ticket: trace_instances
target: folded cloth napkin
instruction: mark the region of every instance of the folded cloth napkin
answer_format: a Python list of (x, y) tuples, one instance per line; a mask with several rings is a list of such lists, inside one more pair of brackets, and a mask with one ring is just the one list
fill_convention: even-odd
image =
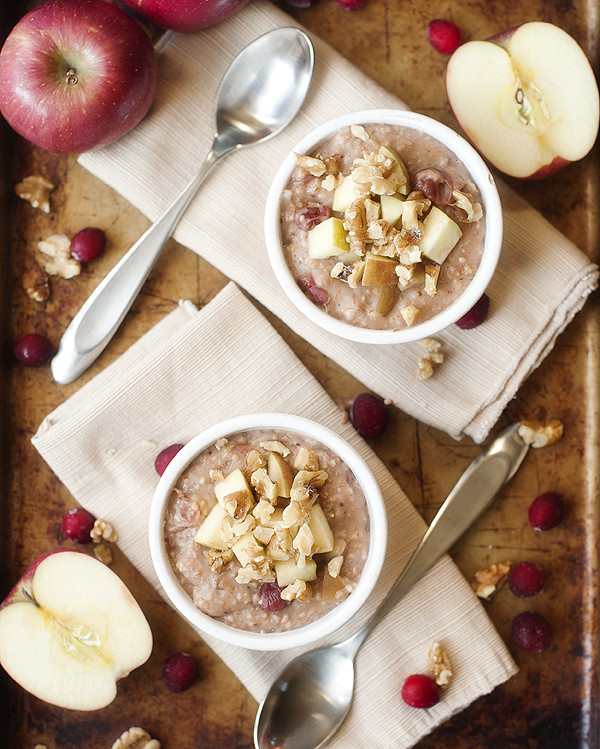
[[(491, 314), (486, 324), (477, 329), (465, 331), (454, 326), (436, 337), (442, 341), (447, 360), (426, 383), (416, 380), (416, 368), (423, 351), (418, 343), (390, 346), (351, 343), (328, 334), (303, 317), (286, 297), (272, 271), (265, 251), (262, 224), (267, 191), (278, 165), (301, 138), (313, 128), (342, 113), (373, 108), (406, 108), (402, 102), (369, 79), (311, 32), (316, 54), (314, 78), (307, 102), (296, 120), (276, 137), (260, 145), (231, 154), (210, 175), (173, 235), (179, 242), (197, 252), (282, 319), (290, 327), (375, 392), (393, 401), (403, 411), (458, 438), (466, 434), (478, 442), (484, 439), (522, 382), (553, 347), (556, 338), (578, 311), (597, 282), (597, 269), (577, 248), (507, 187), (500, 186), (505, 222), (505, 238), (499, 267), (489, 288)], [(155, 103), (148, 117), (132, 132), (108, 148), (80, 156), (81, 164), (124, 196), (154, 221), (184, 186), (201, 163), (210, 146), (214, 128), (213, 101), (221, 77), (233, 57), (254, 38), (275, 27), (290, 25), (292, 19), (265, 0), (254, 0), (239, 13), (219, 25), (192, 35), (167, 34), (160, 46), (159, 80)]]
[[(257, 309), (232, 282), (199, 312), (191, 302), (183, 302), (115, 361), (44, 419), (32, 442), (79, 503), (95, 515), (110, 521), (117, 530), (119, 547), (153, 585), (161, 591), (151, 563), (147, 535), (148, 510), (157, 479), (153, 464), (158, 450), (172, 443), (186, 441), (209, 425), (241, 413), (276, 411), (300, 414), (328, 426), (350, 442), (368, 462), (385, 498), (389, 523), (388, 553), (380, 582), (364, 609), (330, 641), (349, 635), (363, 623), (399, 573), (424, 532), (424, 523), (391, 475), (349, 423), (340, 410)], [(395, 748), (409, 747), (450, 716), (510, 677), (517, 669), (473, 591), (449, 558), (443, 557), (371, 634), (359, 654), (356, 698), (349, 716), (332, 748), (388, 749), (392, 735)], [(426, 653), (433, 641), (440, 641), (448, 652), (455, 675), (439, 704), (425, 712), (404, 706), (398, 692), (405, 676), (426, 671)], [(299, 652), (267, 653), (244, 650), (206, 637), (207, 641), (257, 699), (262, 699), (282, 666)]]

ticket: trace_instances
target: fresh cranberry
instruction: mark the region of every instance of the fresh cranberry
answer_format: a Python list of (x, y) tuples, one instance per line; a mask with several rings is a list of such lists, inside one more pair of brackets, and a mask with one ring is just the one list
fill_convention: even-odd
[(563, 501), (560, 495), (554, 492), (548, 492), (540, 495), (534, 500), (529, 509), (528, 515), (531, 526), (534, 530), (544, 531), (555, 527), (562, 519), (564, 506)]
[(92, 227), (87, 227), (75, 234), (71, 241), (71, 253), (75, 259), (81, 262), (89, 262), (98, 258), (104, 251), (106, 243), (105, 233), (101, 229)]
[(531, 562), (520, 562), (510, 569), (508, 580), (510, 588), (513, 593), (520, 597), (529, 597), (535, 595), (542, 589), (544, 580), (542, 571), (539, 566)]
[(413, 180), (413, 188), (422, 192), (425, 197), (432, 201), (435, 205), (442, 206), (449, 205), (454, 202), (453, 194), (454, 186), (451, 177), (442, 171), (432, 167), (428, 167), (420, 170), (415, 173)]
[(312, 203), (296, 210), (294, 216), (294, 220), (297, 226), (303, 231), (309, 231), (317, 225), (331, 216), (331, 209), (327, 206), (320, 204)]
[(165, 686), (171, 691), (177, 693), (182, 692), (188, 689), (196, 677), (198, 670), (197, 664), (195, 660), (190, 654), (183, 652), (179, 652), (170, 656), (163, 662), (162, 675)]
[(406, 679), (402, 687), (402, 698), (407, 705), (417, 708), (428, 708), (434, 706), (439, 701), (440, 695), (440, 691), (438, 686), (432, 678), (423, 674), (413, 674)]
[(162, 476), (167, 467), (175, 456), (182, 448), (183, 444), (176, 443), (165, 448), (158, 454), (155, 460), (155, 469), (159, 476)]
[(330, 298), (328, 292), (324, 289), (316, 285), (312, 276), (306, 276), (299, 278), (297, 282), (299, 287), (307, 296), (310, 299), (316, 304), (322, 306), (326, 306), (329, 302)]
[(441, 19), (435, 19), (429, 23), (426, 30), (427, 38), (435, 49), (442, 54), (451, 54), (461, 45), (461, 32), (455, 24), (447, 20)]
[(372, 438), (380, 436), (387, 426), (387, 411), (384, 402), (379, 398), (369, 393), (362, 393), (354, 399), (350, 409), (350, 419), (354, 427), (363, 437)]
[(552, 643), (553, 637), (552, 627), (545, 617), (535, 612), (523, 612), (514, 617), (511, 627), (512, 636), (515, 642), (522, 648), (530, 652), (537, 653), (542, 652), (548, 649)]
[(54, 353), (54, 347), (46, 337), (35, 333), (23, 336), (17, 343), (14, 348), (14, 352), (17, 358), (22, 364), (32, 367), (37, 367), (46, 364), (52, 357)]
[(62, 531), (64, 536), (75, 543), (83, 544), (91, 542), (90, 532), (94, 526), (95, 520), (94, 516), (86, 510), (82, 508), (73, 508), (64, 515), (62, 523)]
[(489, 311), (490, 300), (485, 292), (475, 305), (462, 317), (455, 324), (462, 329), (471, 329), (477, 327), (487, 319)]
[(342, 9), (347, 10), (355, 10), (363, 6), (366, 0), (334, 0)]
[(281, 596), (281, 588), (274, 582), (264, 583), (260, 585), (258, 597), (258, 605), (262, 610), (271, 612), (283, 609), (287, 606), (289, 602), (282, 599)]

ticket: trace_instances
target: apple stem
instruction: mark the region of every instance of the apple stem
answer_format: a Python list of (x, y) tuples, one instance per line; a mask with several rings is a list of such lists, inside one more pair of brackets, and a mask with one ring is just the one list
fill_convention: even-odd
[(66, 74), (66, 81), (67, 85), (72, 86), (78, 84), (78, 77), (75, 68), (70, 68)]
[(41, 608), (40, 604), (37, 601), (25, 588), (21, 588), (21, 591), (23, 595), (27, 600), (38, 608)]

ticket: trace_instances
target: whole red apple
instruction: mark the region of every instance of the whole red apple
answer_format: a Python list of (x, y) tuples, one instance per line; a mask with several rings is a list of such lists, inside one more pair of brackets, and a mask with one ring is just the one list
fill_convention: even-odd
[(250, 0), (124, 0), (125, 3), (161, 28), (170, 29), (182, 32), (196, 31), (213, 25), (225, 19), (243, 7)]
[(582, 158), (590, 151), (597, 137), (600, 113), (598, 88), (592, 68), (584, 52), (574, 39), (556, 25), (542, 22), (529, 22), (484, 41), (471, 41), (460, 46), (449, 60), (446, 76), (448, 99), (458, 122), (477, 149), (499, 170), (514, 177), (532, 179), (548, 178), (567, 164)]
[(157, 64), (154, 48), (143, 29), (121, 9), (100, 0), (54, 0), (36, 8), (23, 17), (10, 33), (0, 53), (0, 111), (12, 128), (29, 141), (46, 150), (61, 153), (78, 153), (105, 145), (121, 137), (139, 123), (152, 103), (156, 86)]

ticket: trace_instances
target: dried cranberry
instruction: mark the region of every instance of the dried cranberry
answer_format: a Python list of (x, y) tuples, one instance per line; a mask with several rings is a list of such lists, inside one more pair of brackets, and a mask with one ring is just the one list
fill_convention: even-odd
[(542, 589), (544, 580), (542, 571), (539, 566), (531, 562), (520, 562), (510, 569), (508, 581), (510, 588), (513, 593), (519, 597), (529, 597), (535, 595)]
[(262, 583), (260, 586), (258, 596), (258, 605), (262, 610), (271, 612), (283, 609), (290, 603), (281, 598), (281, 588), (274, 582), (269, 583)]
[(422, 192), (424, 196), (439, 206), (446, 206), (455, 202), (453, 195), (454, 186), (451, 177), (442, 171), (435, 168), (430, 167), (419, 170), (415, 174), (413, 180), (413, 188)]
[(407, 705), (417, 708), (428, 708), (434, 706), (439, 701), (440, 695), (440, 691), (438, 686), (432, 678), (423, 674), (413, 674), (406, 679), (402, 687), (402, 698)]
[(75, 543), (83, 544), (91, 542), (90, 532), (94, 526), (95, 520), (94, 516), (86, 510), (82, 508), (75, 508), (70, 510), (64, 515), (62, 523), (62, 531), (64, 536)]
[(363, 436), (369, 438), (374, 438), (380, 436), (387, 426), (387, 411), (384, 402), (379, 398), (369, 393), (364, 393), (359, 395), (354, 399), (350, 409), (350, 420), (357, 431)]
[(32, 367), (38, 367), (47, 363), (52, 357), (54, 353), (54, 347), (46, 337), (35, 333), (23, 336), (17, 343), (14, 348), (15, 355), (22, 364)]
[(427, 38), (435, 49), (442, 54), (450, 54), (454, 52), (461, 43), (461, 32), (455, 24), (447, 20), (441, 19), (435, 19), (429, 23), (426, 29)]
[(487, 319), (489, 311), (490, 300), (487, 294), (483, 294), (476, 304), (462, 317), (455, 324), (462, 329), (472, 329), (478, 326)]
[(88, 227), (81, 230), (74, 235), (71, 241), (71, 253), (79, 262), (89, 262), (99, 257), (104, 251), (106, 243), (106, 239), (104, 231), (98, 228), (92, 227)]
[(178, 693), (188, 689), (196, 677), (198, 669), (196, 661), (190, 654), (184, 652), (180, 652), (170, 656), (163, 662), (162, 675), (165, 686), (171, 691)]
[(548, 649), (552, 643), (553, 637), (552, 627), (545, 617), (538, 613), (534, 612), (523, 612), (514, 617), (511, 627), (511, 633), (514, 640), (521, 648), (530, 652), (537, 653), (542, 652)]
[(305, 206), (296, 210), (294, 216), (294, 220), (297, 226), (303, 231), (309, 231), (317, 225), (331, 216), (331, 209), (327, 206), (315, 203), (310, 203)]
[(554, 492), (548, 492), (540, 495), (534, 500), (529, 509), (528, 515), (530, 524), (534, 530), (544, 531), (555, 527), (562, 519), (564, 506), (563, 501), (560, 495)]
[(177, 443), (164, 448), (158, 455), (155, 460), (155, 468), (157, 473), (162, 476), (167, 467), (178, 452), (182, 449), (183, 445)]
[(316, 304), (322, 306), (326, 306), (329, 302), (330, 298), (328, 292), (324, 289), (316, 285), (312, 276), (305, 276), (300, 278), (299, 278), (297, 282), (300, 289)]

